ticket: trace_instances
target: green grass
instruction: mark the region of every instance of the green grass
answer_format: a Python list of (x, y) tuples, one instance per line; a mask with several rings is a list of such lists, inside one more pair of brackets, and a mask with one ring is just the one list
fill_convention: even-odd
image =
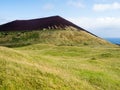
[(10, 49), (11, 48), (0, 47), (0, 90), (119, 90), (120, 88), (120, 58), (120, 48), (104, 48), (100, 47), (96, 48), (85, 46), (81, 47), (75, 46), (59, 46), (48, 44), (33, 44), (35, 45), (31, 45), (22, 47), (18, 47)]

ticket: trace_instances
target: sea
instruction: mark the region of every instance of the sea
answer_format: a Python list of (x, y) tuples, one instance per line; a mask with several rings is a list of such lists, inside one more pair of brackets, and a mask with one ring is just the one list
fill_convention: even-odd
[(103, 38), (110, 42), (114, 44), (119, 44), (120, 46), (120, 38)]

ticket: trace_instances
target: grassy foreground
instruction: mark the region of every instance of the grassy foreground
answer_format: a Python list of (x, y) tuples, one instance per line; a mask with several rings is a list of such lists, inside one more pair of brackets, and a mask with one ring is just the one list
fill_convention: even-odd
[(74, 46), (58, 46), (51, 44), (35, 44), (33, 45), (32, 45), (21, 47), (12, 48), (0, 47), (0, 90), (120, 90), (120, 48), (109, 48), (99, 47), (81, 46), (82, 47)]

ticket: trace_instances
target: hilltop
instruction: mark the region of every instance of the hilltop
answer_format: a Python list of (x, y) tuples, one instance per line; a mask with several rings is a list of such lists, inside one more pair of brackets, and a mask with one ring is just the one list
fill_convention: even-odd
[(57, 29), (55, 30), (60, 29), (65, 29), (67, 27), (73, 27), (79, 30), (86, 31), (86, 32), (91, 34), (93, 35), (95, 35), (82, 28), (67, 20), (59, 16), (52, 16), (50, 17), (41, 18), (37, 19), (23, 20), (17, 20), (1, 25), (0, 26), (0, 31), (27, 31), (38, 30), (53, 29)]
[(17, 20), (4, 24), (0, 26), (0, 31), (18, 31), (27, 30), (28, 31), (32, 30), (36, 30), (51, 29), (65, 29), (63, 28), (71, 26), (81, 30), (85, 30), (84, 29), (80, 27), (65, 19), (59, 16), (53, 16), (49, 17), (41, 18), (37, 19), (25, 20)]

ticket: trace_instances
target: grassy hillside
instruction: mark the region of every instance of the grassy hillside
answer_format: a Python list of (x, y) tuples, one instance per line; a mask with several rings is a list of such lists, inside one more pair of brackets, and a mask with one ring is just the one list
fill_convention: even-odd
[(33, 44), (35, 45), (31, 45), (22, 47), (12, 48), (12, 49), (4, 47), (0, 47), (0, 90), (120, 90), (120, 48), (104, 48), (100, 47), (92, 48), (88, 46), (80, 46), (82, 47), (74, 46), (58, 46), (51, 44)]
[(15, 47), (16, 46), (21, 46), (33, 44), (38, 43), (51, 44), (61, 46), (67, 45), (68, 46), (85, 46), (89, 45), (102, 46), (111, 46), (113, 45), (109, 43), (102, 39), (92, 35), (86, 32), (81, 30), (82, 31), (78, 31), (77, 29), (70, 27), (68, 28), (65, 29), (67, 30), (47, 30), (37, 31), (23, 32), (25, 31), (21, 32), (20, 31), (16, 32), (0, 32), (0, 45), (7, 46)]

